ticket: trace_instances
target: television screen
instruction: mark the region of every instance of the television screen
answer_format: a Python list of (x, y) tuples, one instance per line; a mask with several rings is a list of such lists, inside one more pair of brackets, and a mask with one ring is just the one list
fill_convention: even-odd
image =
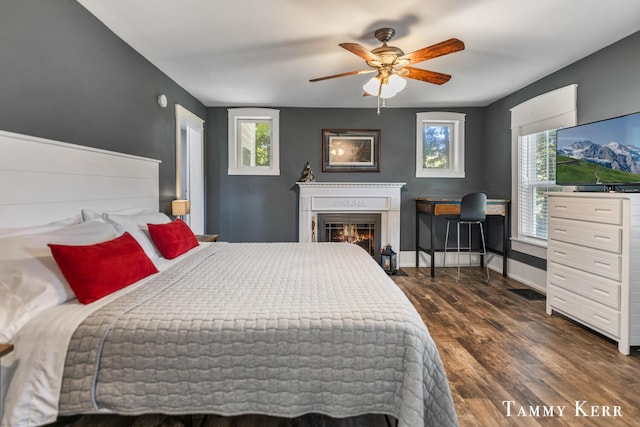
[(557, 155), (556, 160), (556, 181), (558, 185), (601, 185), (608, 186), (636, 184), (640, 184), (640, 112), (632, 114), (558, 130), (556, 136)]

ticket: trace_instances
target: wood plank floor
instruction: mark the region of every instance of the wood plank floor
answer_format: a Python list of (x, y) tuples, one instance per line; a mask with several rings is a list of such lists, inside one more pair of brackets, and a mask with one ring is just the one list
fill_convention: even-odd
[[(461, 426), (640, 426), (640, 395), (637, 388), (640, 384), (640, 353), (636, 351), (630, 356), (624, 356), (617, 351), (617, 344), (602, 337), (561, 316), (546, 316), (544, 300), (528, 300), (508, 289), (527, 287), (492, 271), (489, 282), (480, 268), (466, 268), (458, 281), (455, 268), (437, 270), (437, 277), (432, 279), (427, 268), (408, 268), (405, 276), (394, 276), (394, 280), (411, 300), (427, 324), (440, 352), (448, 377)], [(340, 420), (318, 415), (309, 415), (293, 419), (285, 419), (255, 415), (239, 417), (199, 416), (184, 418), (154, 415), (140, 417), (88, 416), (60, 419), (55, 427), (118, 426), (149, 427), (153, 426), (252, 427), (387, 427), (387, 421), (382, 416), (366, 416)], [(553, 416), (545, 416), (544, 407), (553, 408)], [(591, 416), (593, 406), (599, 416)], [(561, 416), (557, 407), (565, 407)], [(576, 411), (576, 401), (580, 406), (581, 411)], [(614, 417), (618, 410), (621, 416)]]

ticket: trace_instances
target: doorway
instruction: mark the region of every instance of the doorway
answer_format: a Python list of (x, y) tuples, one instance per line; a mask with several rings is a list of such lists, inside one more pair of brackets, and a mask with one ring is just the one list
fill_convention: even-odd
[(204, 234), (205, 230), (204, 169), (203, 153), (204, 139), (204, 121), (177, 103), (175, 107), (176, 115), (176, 194), (178, 199), (190, 200), (190, 213), (184, 216), (184, 220), (190, 227), (195, 234)]

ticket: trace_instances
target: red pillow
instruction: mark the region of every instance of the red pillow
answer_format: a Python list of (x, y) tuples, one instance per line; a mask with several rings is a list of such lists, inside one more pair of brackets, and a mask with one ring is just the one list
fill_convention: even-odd
[(129, 233), (125, 231), (123, 235), (112, 240), (91, 245), (75, 246), (69, 245), (49, 244), (53, 256), (79, 301), (84, 304), (88, 304), (129, 285), (158, 271), (139, 244)]
[(150, 236), (158, 249), (164, 258), (171, 259), (175, 258), (180, 255), (199, 245), (197, 238), (187, 224), (177, 218), (175, 221), (164, 224), (148, 224), (148, 229)]

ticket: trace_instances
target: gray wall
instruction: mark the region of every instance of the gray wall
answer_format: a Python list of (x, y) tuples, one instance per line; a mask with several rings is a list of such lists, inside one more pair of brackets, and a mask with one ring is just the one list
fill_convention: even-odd
[[(465, 191), (482, 190), (486, 187), (485, 181), (483, 137), (484, 131), (484, 108), (447, 108), (441, 110), (466, 113), (466, 179), (432, 179), (415, 177), (415, 139), (416, 113), (427, 109), (384, 109), (379, 117), (372, 102), (371, 109), (280, 108), (280, 176), (227, 176), (227, 108), (209, 108), (207, 119), (207, 152), (206, 156), (208, 189), (207, 224), (208, 232), (220, 233), (221, 239), (229, 241), (297, 241), (298, 237), (298, 196), (296, 182), (308, 160), (318, 181), (352, 181), (407, 182), (402, 194), (401, 219), (401, 250), (413, 250), (415, 246), (415, 226), (414, 197), (422, 196), (462, 195)], [(322, 173), (322, 129), (381, 129), (380, 172)]]
[[(413, 197), (425, 195), (460, 195), (470, 191), (483, 190), (491, 197), (511, 198), (511, 161), (510, 108), (532, 97), (571, 83), (578, 83), (578, 121), (582, 123), (640, 110), (640, 87), (637, 78), (640, 73), (640, 32), (532, 84), (484, 108), (444, 108), (440, 110), (467, 113), (465, 158), (467, 177), (463, 179), (418, 179), (414, 177), (415, 139), (415, 113), (426, 109), (386, 109), (377, 117), (374, 106), (370, 109), (315, 109), (281, 108), (281, 173), (280, 177), (227, 176), (227, 112), (225, 108), (209, 108), (207, 118), (208, 212), (207, 231), (220, 233), (222, 239), (230, 241), (293, 241), (297, 239), (297, 192), (294, 184), (306, 161), (310, 161), (318, 181), (396, 181), (407, 182), (403, 195), (401, 227), (401, 250), (413, 250), (415, 245), (414, 230), (415, 218)], [(382, 129), (381, 173), (321, 173), (321, 132), (323, 128)], [(523, 262), (544, 268), (544, 261), (524, 254), (512, 253), (513, 257)], [(499, 231), (490, 235), (492, 246), (499, 247)], [(499, 224), (490, 224), (494, 230)]]
[[(468, 191), (483, 190), (491, 197), (511, 197), (509, 109), (526, 99), (571, 83), (578, 83), (578, 121), (582, 123), (640, 110), (640, 32), (534, 83), (484, 108), (444, 108), (440, 110), (466, 113), (466, 151), (467, 177), (463, 179), (418, 179), (414, 177), (415, 139), (415, 113), (427, 109), (386, 109), (377, 117), (373, 104), (370, 109), (323, 109), (281, 108), (281, 176), (274, 177), (227, 176), (227, 113), (225, 108), (206, 108), (116, 36), (74, 0), (3, 0), (0, 9), (0, 129), (161, 159), (160, 173), (161, 209), (167, 211), (169, 202), (175, 195), (175, 129), (173, 108), (161, 109), (156, 104), (157, 94), (166, 93), (170, 106), (178, 102), (207, 121), (205, 155), (207, 207), (207, 231), (219, 233), (223, 239), (231, 241), (297, 241), (297, 191), (294, 183), (308, 159), (320, 181), (396, 181), (408, 182), (403, 192), (401, 250), (414, 249), (414, 196), (460, 195)], [(381, 173), (321, 173), (321, 132), (323, 128), (382, 129)], [(515, 254), (532, 265), (539, 261)]]
[[(509, 198), (511, 193), (511, 152), (510, 109), (522, 102), (541, 94), (571, 84), (578, 84), (577, 106), (578, 124), (609, 118), (624, 114), (640, 111), (640, 31), (542, 79), (486, 107), (484, 144), (487, 154), (484, 172), (488, 192)], [(526, 263), (545, 268), (545, 262), (526, 255), (512, 252), (512, 257)]]
[[(160, 159), (160, 181), (161, 209), (168, 211), (170, 200), (175, 197), (175, 130), (173, 104), (178, 103), (203, 118), (207, 115), (203, 105), (136, 52), (74, 0), (2, 0), (0, 8), (0, 129), (30, 135)], [(170, 106), (163, 110), (155, 103), (159, 93), (166, 93)]]

